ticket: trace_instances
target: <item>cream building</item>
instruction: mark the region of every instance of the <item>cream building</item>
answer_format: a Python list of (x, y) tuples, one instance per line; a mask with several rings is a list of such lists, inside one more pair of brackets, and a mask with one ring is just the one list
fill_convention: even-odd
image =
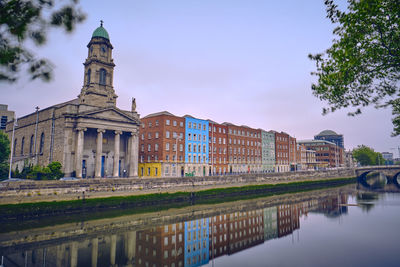
[[(37, 112), (18, 118), (15, 130), (13, 169), (17, 166), (20, 171), (27, 164), (36, 164), (44, 166), (56, 160), (62, 164), (65, 176), (74, 176), (79, 178), (92, 177), (138, 177), (138, 147), (139, 115), (136, 111), (135, 99), (133, 99), (131, 111), (122, 110), (116, 107), (116, 95), (113, 86), (113, 74), (115, 65), (112, 58), (112, 46), (108, 33), (101, 24), (93, 33), (88, 46), (88, 56), (84, 63), (84, 73), (83, 86), (78, 98), (43, 109), (37, 109)], [(13, 122), (8, 122), (6, 131), (11, 139)]]

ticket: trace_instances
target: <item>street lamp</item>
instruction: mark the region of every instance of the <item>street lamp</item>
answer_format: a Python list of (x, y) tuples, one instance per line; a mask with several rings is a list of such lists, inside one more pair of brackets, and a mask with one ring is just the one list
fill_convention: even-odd
[(178, 136), (177, 134), (176, 141), (176, 155), (175, 159), (176, 169), (176, 174), (178, 177), (178, 166), (177, 162), (178, 158), (178, 141), (182, 141), (181, 140)]
[(8, 179), (11, 179), (11, 173), (12, 165), (14, 150), (15, 149), (14, 146), (14, 139), (15, 131), (15, 127), (19, 125), (17, 123), (17, 119), (15, 116), (13, 123), (13, 128), (12, 135), (11, 146), (10, 157), (10, 161), (9, 172)]

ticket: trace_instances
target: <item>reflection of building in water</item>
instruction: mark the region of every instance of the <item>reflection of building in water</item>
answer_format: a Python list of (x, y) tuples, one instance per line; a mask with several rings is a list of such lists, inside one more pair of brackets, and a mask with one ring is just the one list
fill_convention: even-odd
[[(153, 227), (143, 221), (141, 225), (134, 219), (129, 220), (128, 226), (141, 227), (134, 230), (127, 230), (126, 225), (127, 221), (112, 220), (112, 227), (108, 224), (100, 224), (100, 231), (94, 231), (93, 224), (88, 227), (71, 227), (70, 235), (66, 234), (65, 228), (59, 228), (62, 232), (51, 233), (44, 231), (35, 231), (30, 234), (10, 233), (10, 240), (4, 239), (13, 246), (0, 246), (0, 253), (6, 249), (11, 252), (4, 253), (4, 266), (133, 266), (166, 266), (170, 267), (199, 266), (219, 256), (233, 254), (272, 239), (287, 236), (300, 227), (299, 217), (310, 212), (322, 213), (328, 216), (338, 216), (347, 213), (347, 208), (341, 204), (347, 204), (347, 195), (333, 194), (317, 198), (308, 198), (304, 201), (293, 204), (283, 204), (276, 206), (251, 210), (255, 206), (247, 206), (247, 211), (238, 211), (200, 219), (198, 215), (194, 221), (193, 213), (187, 214), (191, 221), (181, 222), (185, 217), (173, 217), (168, 214), (168, 219), (172, 219), (173, 224)], [(162, 223), (163, 218), (155, 221), (153, 217), (149, 222)], [(26, 234), (26, 243), (17, 243), (19, 239), (23, 239)], [(53, 239), (42, 239), (51, 235)], [(37, 243), (31, 244), (36, 237)], [(141, 231), (145, 227), (152, 227)]]
[(340, 214), (345, 214), (349, 211), (348, 210), (347, 206), (341, 204), (346, 204), (347, 202), (347, 196), (345, 195), (338, 195), (336, 196), (332, 196), (328, 198), (319, 199), (318, 203), (318, 207), (316, 207), (312, 210), (311, 211), (315, 213), (320, 213), (324, 214), (328, 217), (336, 217), (342, 215)]
[(135, 258), (136, 236), (136, 232), (133, 231), (118, 235), (101, 236), (83, 240), (73, 241), (66, 242), (58, 245), (23, 252), (5, 256), (4, 262), (4, 266), (69, 266), (73, 267), (82, 266), (134, 266)]
[(228, 245), (229, 247), (229, 242), (228, 238), (229, 230), (228, 232), (229, 215), (223, 214), (225, 215), (214, 216), (210, 218), (210, 233), (209, 231), (210, 241), (209, 245), (210, 251), (210, 258), (215, 258), (223, 255), (227, 253)]
[(229, 247), (228, 254), (232, 254), (245, 249), (264, 242), (263, 217), (263, 212), (260, 208), (259, 210), (255, 210), (243, 212), (237, 212), (229, 214), (229, 226), (228, 224), (229, 231)]
[(176, 223), (149, 229), (137, 232), (136, 239), (137, 239), (136, 254), (136, 266), (171, 266), (182, 267), (184, 260), (184, 232), (183, 223)]
[(184, 241), (184, 246), (185, 250), (184, 255), (185, 262), (184, 266), (199, 266), (208, 263), (209, 259), (209, 218), (204, 218), (198, 220), (188, 221), (184, 223), (185, 227), (184, 231), (185, 235)]
[(263, 210), (263, 214), (264, 218), (263, 217), (264, 223), (264, 237), (265, 241), (279, 237), (278, 236), (277, 216), (277, 207), (268, 207)]
[(299, 217), (299, 207), (295, 204), (290, 205), (284, 204), (282, 205), (277, 206), (277, 210), (278, 232), (278, 236), (279, 238), (290, 234), (295, 230), (300, 228)]

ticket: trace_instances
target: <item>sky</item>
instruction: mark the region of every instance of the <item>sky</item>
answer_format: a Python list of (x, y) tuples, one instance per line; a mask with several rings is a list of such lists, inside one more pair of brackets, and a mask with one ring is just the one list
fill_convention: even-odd
[(392, 137), (391, 109), (364, 108), (361, 115), (354, 117), (346, 116), (352, 109), (345, 109), (323, 116), (321, 109), (327, 105), (312, 94), (311, 85), (317, 78), (309, 74), (316, 69), (315, 63), (308, 59), (308, 55), (322, 52), (329, 48), (334, 37), (332, 33), (334, 26), (327, 17), (323, 0), (296, 1), (292, 0), (269, 1), (264, 0), (122, 0), (117, 1), (85, 0), (78, 4), (88, 17), (71, 35), (60, 29), (51, 29), (46, 44), (41, 47), (29, 46), (38, 56), (49, 59), (54, 67), (54, 77), (51, 82), (31, 81), (23, 72), (18, 83), (10, 84), (0, 83), (0, 103), (9, 105), (9, 110), (14, 110), (18, 117), (34, 112), (36, 106), (44, 108), (76, 98), (82, 89), (84, 73), (83, 63), (87, 56), (87, 46), (93, 32), (103, 20), (113, 46), (113, 58), (116, 65), (114, 72), (114, 88), (118, 96), (117, 107), (130, 111), (131, 97), (136, 98), (137, 110), (143, 118), (148, 114), (166, 110), (178, 116), (189, 114), (200, 119), (211, 119), (219, 123), (227, 122), (268, 130), (285, 131), (299, 140), (311, 139), (321, 131), (328, 129), (344, 135), (345, 149), (352, 149), (362, 144), (369, 146), (380, 152), (394, 152), (395, 157), (399, 156), (400, 137)]

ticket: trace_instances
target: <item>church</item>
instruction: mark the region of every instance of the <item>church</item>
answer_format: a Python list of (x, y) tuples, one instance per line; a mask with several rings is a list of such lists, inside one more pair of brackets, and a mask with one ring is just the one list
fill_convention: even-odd
[[(122, 110), (116, 107), (117, 96), (113, 87), (113, 75), (115, 66), (112, 56), (113, 48), (108, 33), (102, 24), (94, 31), (88, 45), (88, 54), (84, 64), (83, 86), (77, 98), (64, 103), (58, 104), (42, 109), (37, 108), (35, 112), (17, 119), (15, 130), (13, 148), (13, 170), (17, 167), (20, 171), (29, 164), (45, 166), (54, 161), (60, 162), (66, 177), (89, 178), (114, 177), (138, 177), (138, 147), (139, 141), (138, 137), (140, 121), (139, 115), (136, 111), (136, 103), (133, 97), (131, 111)], [(11, 141), (14, 121), (7, 123), (6, 131)]]

